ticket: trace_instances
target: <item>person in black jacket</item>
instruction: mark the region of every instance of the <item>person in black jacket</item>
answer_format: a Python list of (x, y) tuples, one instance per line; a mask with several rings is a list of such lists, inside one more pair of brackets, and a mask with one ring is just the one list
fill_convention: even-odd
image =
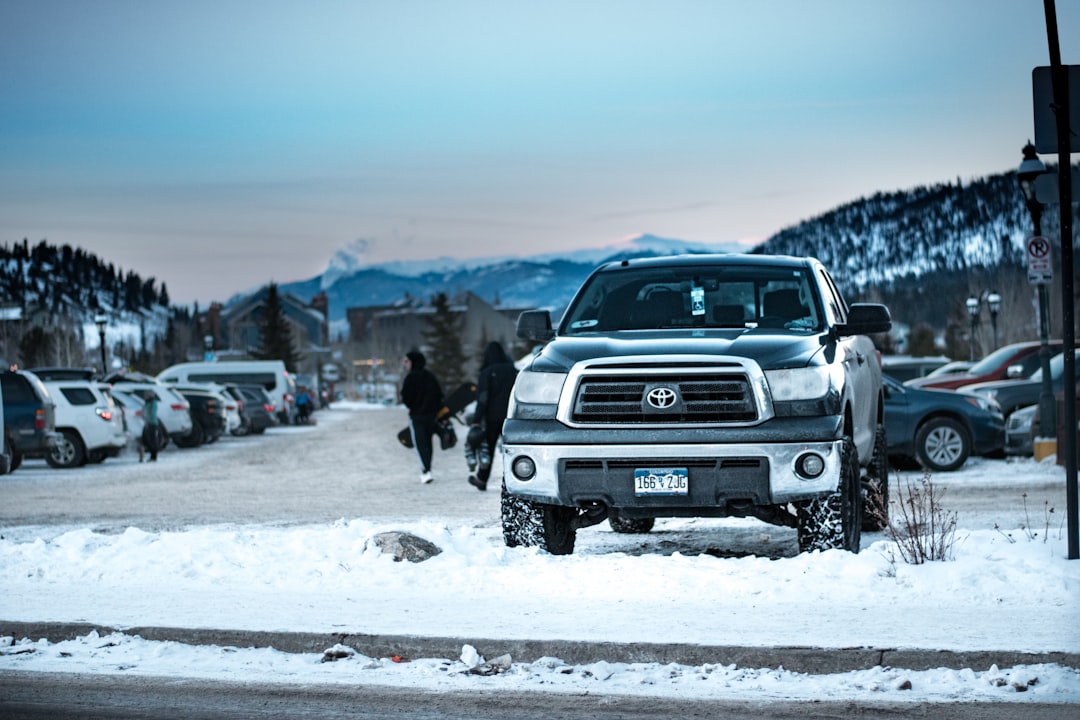
[[(490, 342), (485, 349), (477, 386), (477, 401), (472, 426), (482, 428), (489, 452), (488, 459), (496, 456), (496, 448), (500, 437), (517, 371), (511, 359), (498, 342)], [(491, 472), (491, 461), (487, 465), (480, 464), (475, 475), (469, 475), (468, 482), (481, 491), (485, 491)]]
[(409, 411), (410, 425), (413, 443), (420, 460), (422, 471), (420, 478), (421, 482), (426, 484), (433, 481), (431, 470), (433, 451), (433, 438), (437, 430), (437, 415), (443, 406), (443, 395), (441, 387), (435, 375), (426, 368), (426, 358), (419, 350), (411, 350), (405, 355), (404, 366), (407, 373), (402, 384), (401, 399)]

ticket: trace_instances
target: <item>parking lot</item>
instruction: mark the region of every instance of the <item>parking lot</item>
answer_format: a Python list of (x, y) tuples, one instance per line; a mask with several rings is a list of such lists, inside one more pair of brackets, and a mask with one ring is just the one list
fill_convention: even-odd
[[(461, 447), (435, 453), (435, 482), (425, 486), (418, 482), (419, 469), (413, 452), (400, 446), (394, 436), (407, 423), (404, 408), (361, 407), (343, 404), (316, 413), (316, 425), (273, 428), (261, 437), (225, 437), (213, 444), (183, 450), (169, 445), (156, 464), (142, 463), (131, 453), (102, 463), (68, 470), (52, 469), (43, 460), (29, 460), (16, 472), (1, 478), (4, 500), (0, 507), (0, 524), (5, 535), (43, 532), (34, 526), (52, 526), (44, 535), (53, 535), (71, 527), (90, 527), (102, 532), (117, 532), (132, 526), (152, 531), (211, 524), (309, 524), (356, 518), (396, 521), (437, 518), (451, 526), (498, 527), (500, 507), (498, 491), (479, 492), (466, 483), (467, 471)], [(944, 491), (943, 506), (958, 513), (958, 527), (975, 529), (1043, 526), (1046, 508), (1054, 507), (1053, 522), (1064, 521), (1065, 491), (1061, 467), (1035, 464), (1030, 458), (1009, 460), (973, 458), (958, 472), (934, 474), (932, 481)], [(770, 535), (770, 554), (795, 554), (794, 531), (745, 520), (703, 521), (694, 533), (627, 536), (583, 530), (580, 539), (598, 551), (685, 553), (709, 551), (737, 554), (762, 550), (760, 535)], [(923, 476), (919, 470), (892, 473), (893, 488)]]

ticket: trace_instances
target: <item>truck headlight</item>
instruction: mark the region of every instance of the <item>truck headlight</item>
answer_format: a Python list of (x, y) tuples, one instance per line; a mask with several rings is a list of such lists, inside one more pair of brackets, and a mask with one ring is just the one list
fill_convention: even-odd
[(830, 366), (817, 366), (813, 367), (764, 371), (774, 402), (783, 402), (801, 400), (811, 400), (825, 397), (834, 387)]
[(551, 419), (555, 417), (563, 385), (567, 377), (566, 373), (547, 373), (523, 371), (518, 374), (515, 382), (508, 412), (508, 417), (519, 419)]

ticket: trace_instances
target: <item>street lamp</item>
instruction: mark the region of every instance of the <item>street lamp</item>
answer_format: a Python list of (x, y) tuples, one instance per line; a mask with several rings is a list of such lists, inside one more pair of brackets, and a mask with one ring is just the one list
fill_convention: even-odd
[[(1057, 430), (1056, 421), (1056, 406), (1051, 384), (1050, 363), (1051, 354), (1048, 342), (1050, 328), (1048, 290), (1045, 281), (1039, 281), (1037, 286), (1040, 321), (1040, 364), (1042, 379), (1039, 401), (1040, 433), (1042, 437), (1055, 438)], [(1017, 170), (1017, 178), (1033, 223), (1034, 236), (1038, 237), (1042, 235), (1041, 222), (1043, 207), (1036, 194), (1036, 180), (1047, 171), (1045, 166), (1038, 157), (1034, 146), (1029, 141), (1022, 150), (1023, 159)]]
[(973, 296), (966, 299), (966, 306), (970, 317), (971, 325), (970, 342), (969, 346), (970, 350), (969, 354), (969, 358), (973, 363), (975, 359), (975, 337), (979, 321), (979, 300)]
[(986, 299), (991, 317), (993, 336), (993, 349), (998, 348), (998, 330), (997, 321), (1001, 303), (1001, 296), (996, 292), (992, 292), (988, 294)]
[(102, 377), (106, 376), (108, 372), (107, 366), (105, 337), (108, 318), (103, 314), (98, 314), (94, 321), (97, 327), (99, 335), (102, 372)]

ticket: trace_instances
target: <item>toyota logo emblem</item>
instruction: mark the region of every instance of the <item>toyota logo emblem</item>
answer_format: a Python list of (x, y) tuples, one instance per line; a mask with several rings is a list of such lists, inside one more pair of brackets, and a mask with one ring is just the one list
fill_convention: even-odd
[(658, 387), (649, 391), (645, 397), (649, 405), (657, 409), (665, 409), (669, 408), (675, 404), (677, 396), (673, 389), (666, 387)]

